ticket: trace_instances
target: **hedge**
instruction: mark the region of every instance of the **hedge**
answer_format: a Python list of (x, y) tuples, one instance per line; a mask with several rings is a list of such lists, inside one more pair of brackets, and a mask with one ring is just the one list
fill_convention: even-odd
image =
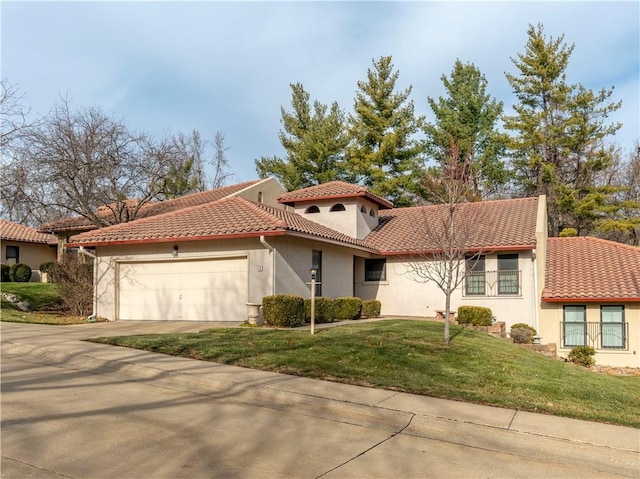
[(532, 327), (525, 323), (517, 323), (511, 326), (510, 335), (514, 343), (523, 344), (532, 344), (537, 333), (537, 331)]
[(470, 324), (474, 326), (491, 326), (493, 318), (492, 312), (490, 308), (475, 306), (460, 306), (458, 309), (458, 324)]
[(262, 301), (263, 313), (265, 324), (269, 326), (280, 327), (287, 327), (291, 328), (300, 326), (304, 324), (305, 316), (304, 298), (292, 295), (273, 295), (264, 297)]
[(361, 318), (362, 304), (363, 304), (361, 299), (356, 297), (342, 297), (334, 300), (334, 314), (336, 320), (355, 320)]
[[(335, 318), (334, 311), (334, 300), (330, 298), (320, 297), (315, 297), (315, 308), (314, 323), (329, 323), (333, 322)], [(310, 322), (311, 318), (311, 299), (305, 299), (304, 302), (306, 321)]]
[(381, 310), (381, 302), (378, 300), (365, 300), (362, 304), (362, 316), (368, 318), (375, 318), (380, 316)]
[(19, 282), (29, 282), (32, 275), (32, 271), (30, 267), (23, 263), (19, 263), (10, 265), (9, 273), (9, 277), (10, 281)]
[(0, 264), (0, 281), (3, 282), (10, 282), (10, 266), (7, 264)]

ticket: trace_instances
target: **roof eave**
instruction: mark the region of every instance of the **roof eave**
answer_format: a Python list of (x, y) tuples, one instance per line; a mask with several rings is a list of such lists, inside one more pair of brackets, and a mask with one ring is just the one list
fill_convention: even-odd
[(613, 302), (618, 303), (625, 302), (623, 303), (632, 302), (640, 302), (640, 297), (572, 297), (546, 297), (545, 298), (543, 294), (542, 301), (550, 303), (602, 303), (606, 302), (610, 303)]
[(65, 246), (68, 248), (85, 247), (120, 246), (130, 245), (153, 244), (162, 244), (180, 242), (206, 241), (215, 240), (253, 238), (263, 236), (282, 236), (288, 232), (282, 229), (276, 230), (260, 231), (214, 235), (208, 235), (181, 237), (151, 238), (143, 239), (132, 239), (108, 241), (81, 241), (69, 243)]
[(366, 198), (384, 209), (393, 209), (393, 204), (386, 200), (375, 197), (366, 191), (354, 193), (337, 194), (312, 196), (289, 200), (282, 200), (278, 199), (279, 203), (289, 206), (293, 206), (297, 203), (302, 203), (315, 201), (336, 199), (355, 198), (362, 197)]
[[(499, 246), (478, 247), (465, 249), (465, 253), (495, 252), (493, 251), (529, 251), (535, 249), (537, 245), (534, 244), (530, 245)], [(380, 250), (378, 253), (382, 256), (423, 255), (431, 255), (441, 253), (444, 251), (440, 249), (430, 249), (428, 250), (413, 250), (391, 251)]]

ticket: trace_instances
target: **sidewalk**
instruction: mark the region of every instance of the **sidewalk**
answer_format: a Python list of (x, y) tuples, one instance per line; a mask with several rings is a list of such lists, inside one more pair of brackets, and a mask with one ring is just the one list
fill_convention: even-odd
[(30, 355), (54, 363), (64, 363), (66, 367), (116, 374), (138, 381), (151, 381), (175, 388), (218, 397), (232, 395), (243, 400), (275, 407), (295, 407), (297, 411), (311, 416), (335, 419), (338, 414), (347, 422), (367, 426), (373, 425), (393, 431), (401, 431), (413, 416), (435, 418), (462, 424), (472, 424), (538, 436), (548, 437), (640, 453), (640, 433), (637, 429), (447, 400), (379, 389), (349, 385), (218, 364), (87, 342), (81, 339), (100, 336), (166, 332), (197, 331), (211, 327), (221, 327), (219, 323), (138, 322), (100, 323), (71, 326), (46, 326), (1, 322), (2, 354)]

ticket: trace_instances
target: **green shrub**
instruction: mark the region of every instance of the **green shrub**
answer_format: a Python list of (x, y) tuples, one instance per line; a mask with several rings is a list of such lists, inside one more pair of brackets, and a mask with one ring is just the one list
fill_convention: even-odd
[(18, 263), (10, 266), (9, 273), (9, 277), (11, 281), (16, 282), (29, 282), (32, 274), (32, 269), (27, 265), (22, 263)]
[(334, 314), (336, 320), (355, 320), (360, 318), (362, 307), (362, 299), (355, 297), (341, 297), (334, 300)]
[(462, 306), (458, 308), (458, 322), (461, 324), (470, 324), (474, 326), (489, 326), (492, 324), (493, 316), (492, 312), (490, 308), (475, 306)]
[(595, 364), (595, 360), (593, 356), (595, 355), (595, 351), (593, 347), (587, 346), (577, 346), (572, 348), (568, 356), (569, 361), (576, 364), (586, 367), (590, 367)]
[(10, 266), (6, 264), (0, 264), (0, 282), (10, 282)]
[[(334, 321), (334, 310), (333, 308), (334, 300), (330, 298), (320, 297), (315, 297), (315, 308), (314, 323), (330, 323)], [(305, 309), (305, 315), (306, 321), (310, 322), (311, 316), (311, 299), (304, 299)]]
[(377, 300), (365, 300), (362, 304), (362, 316), (368, 318), (375, 318), (380, 316), (381, 310), (381, 302)]
[(304, 301), (302, 297), (291, 295), (271, 295), (263, 298), (262, 303), (264, 320), (266, 325), (277, 327), (287, 327), (291, 328), (300, 326), (304, 323), (305, 315)]
[(534, 328), (530, 326), (525, 323), (517, 323), (512, 326), (510, 332), (510, 336), (514, 343), (523, 344), (532, 344), (537, 332)]
[(53, 273), (55, 266), (55, 262), (44, 262), (39, 266), (39, 270), (41, 273), (45, 273), (49, 274)]

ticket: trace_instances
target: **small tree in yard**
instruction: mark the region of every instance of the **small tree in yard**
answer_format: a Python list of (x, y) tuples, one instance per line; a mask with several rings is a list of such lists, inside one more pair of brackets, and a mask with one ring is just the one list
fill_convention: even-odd
[(437, 179), (426, 179), (425, 188), (437, 202), (437, 206), (423, 208), (423, 222), (425, 227), (421, 229), (424, 233), (427, 250), (413, 256), (410, 262), (406, 263), (407, 273), (415, 282), (434, 282), (445, 295), (444, 330), (444, 342), (449, 345), (450, 337), (450, 326), (451, 296), (473, 270), (473, 264), (482, 256), (482, 251), (476, 241), (479, 230), (485, 229), (487, 225), (480, 203), (464, 203), (469, 196), (470, 188), (463, 174), (467, 165), (460, 165), (455, 159), (459, 158), (459, 150), (452, 140), (449, 149), (448, 156), (454, 160), (444, 165)]
[(62, 262), (57, 264), (54, 270), (54, 276), (55, 282), (59, 283), (59, 291), (62, 298), (63, 305), (72, 315), (79, 316), (87, 316), (92, 313), (93, 307), (93, 263), (75, 254), (66, 254)]

